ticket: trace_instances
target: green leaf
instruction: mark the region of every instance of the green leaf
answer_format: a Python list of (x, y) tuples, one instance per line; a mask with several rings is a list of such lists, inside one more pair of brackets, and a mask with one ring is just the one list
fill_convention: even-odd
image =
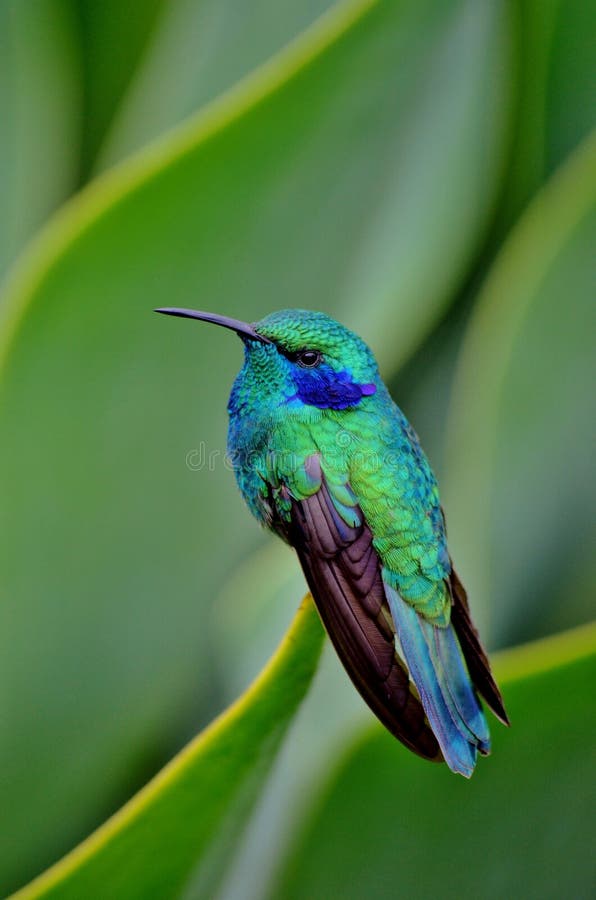
[(596, 28), (596, 6), (583, 0), (517, 0), (512, 5), (515, 12), (516, 28), (516, 48), (515, 117), (510, 162), (500, 203), (501, 227), (514, 221), (535, 192), (565, 158), (596, 125), (596, 113), (591, 99), (596, 91), (596, 66), (592, 37)]
[(549, 90), (545, 140), (546, 148), (545, 157), (548, 170), (552, 172), (596, 125), (596, 111), (592, 102), (596, 88), (596, 61), (591, 37), (596, 29), (596, 6), (583, 0), (567, 0), (563, 2), (556, 3), (557, 9), (551, 47), (551, 62), (549, 74)]
[(324, 633), (311, 599), (305, 598), (290, 629), (273, 658), (244, 695), (186, 747), (120, 811), (67, 856), (15, 896), (14, 900), (102, 898), (158, 898), (178, 896), (190, 878), (194, 898), (211, 897), (275, 758), (280, 745), (305, 694), (316, 669)]
[(0, 8), (0, 277), (35, 230), (71, 191), (77, 176), (79, 147), (80, 97), (77, 85), (79, 70), (74, 25), (66, 0), (37, 0), (37, 3), (2, 2)]
[(560, 898), (562, 885), (566, 896), (585, 899), (592, 895), (594, 880), (592, 841), (595, 822), (593, 799), (594, 747), (593, 686), (596, 673), (596, 626), (592, 626), (499, 656), (495, 668), (503, 681), (505, 700), (513, 724), (509, 731), (493, 721), (493, 756), (480, 762), (470, 783), (454, 776), (443, 766), (433, 766), (409, 754), (378, 727), (346, 754), (311, 814), (273, 896), (288, 900), (330, 898), (453, 898), (472, 897), (499, 900), (504, 897)]
[(105, 134), (118, 110), (119, 106), (139, 63), (142, 59), (163, 11), (170, 6), (161, 0), (130, 0), (125, 4), (111, 0), (102, 0), (101, 4), (93, 0), (73, 0), (73, 7), (79, 19), (79, 35), (83, 68), (83, 83), (85, 110), (83, 125), (81, 171), (82, 180), (86, 179)]
[(102, 167), (113, 164), (169, 129), (228, 89), (300, 34), (333, 4), (333, 0), (267, 0), (240, 6), (236, 0), (170, 0), (164, 6), (152, 39), (109, 134), (100, 159)]
[(4, 707), (6, 737), (0, 749), (1, 806), (14, 812), (0, 821), (0, 874), (10, 884), (25, 880), (55, 859), (116, 808), (178, 746), (191, 718), (206, 721), (222, 704), (213, 660), (228, 649), (213, 642), (208, 610), (230, 567), (261, 540), (224, 463), (227, 394), (242, 351), (234, 336), (152, 315), (157, 305), (201, 305), (251, 320), (283, 305), (321, 308), (361, 330), (383, 360), (395, 367), (436, 318), (472, 257), (496, 187), (507, 109), (508, 21), (504, 4), (358, 1), (340, 4), (291, 47), (198, 117), (80, 192), (22, 259), (5, 291), (0, 332), (0, 612), (0, 685), (11, 685)]
[(594, 538), (593, 510), (596, 503), (591, 454), (596, 419), (592, 338), (595, 327), (593, 247), (596, 241), (596, 132), (576, 153), (533, 202), (499, 256), (483, 290), (464, 345), (453, 395), (445, 502), (453, 556), (472, 597), (473, 608), (489, 615), (495, 642), (514, 642), (588, 619), (594, 587), (591, 546)]

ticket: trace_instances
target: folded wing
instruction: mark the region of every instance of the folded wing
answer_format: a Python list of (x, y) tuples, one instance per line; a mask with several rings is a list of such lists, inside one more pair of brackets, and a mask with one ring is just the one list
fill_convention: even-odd
[(277, 486), (283, 493), (284, 515), (275, 515), (275, 501), (269, 508), (273, 527), (295, 548), (320, 615), (338, 655), (360, 694), (387, 729), (410, 749), (426, 759), (446, 761), (451, 769), (468, 777), (473, 773), (477, 755), (490, 752), (490, 735), (478, 695), (482, 696), (500, 720), (509, 724), (502, 699), (491, 672), (489, 662), (470, 617), (465, 591), (452, 568), (447, 588), (451, 597), (451, 621), (445, 626), (432, 623), (402, 599), (388, 579), (373, 545), (373, 536), (349, 484), (328, 483), (316, 454), (307, 459), (302, 473), (309, 495), (299, 498), (285, 486)]
[(443, 756), (406, 669), (396, 652), (394, 628), (384, 589), (379, 560), (372, 544), (372, 535), (357, 504), (347, 506), (345, 494), (338, 496), (336, 490), (324, 480), (317, 457), (312, 456), (308, 461), (310, 479), (321, 484), (312, 495), (300, 500), (292, 499), (289, 522), (276, 521), (275, 526), (296, 550), (323, 623), (336, 650), (353, 683), (369, 706), (391, 733), (411, 750), (427, 759), (441, 761)]

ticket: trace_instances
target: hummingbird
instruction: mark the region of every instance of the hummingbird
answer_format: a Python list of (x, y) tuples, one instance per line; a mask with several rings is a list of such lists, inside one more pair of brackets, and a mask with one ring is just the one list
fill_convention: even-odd
[(452, 771), (470, 778), (479, 755), (490, 753), (490, 733), (480, 697), (503, 724), (509, 724), (503, 701), (470, 613), (466, 592), (454, 569), (447, 546), (445, 520), (434, 475), (413, 428), (389, 394), (371, 350), (360, 337), (322, 312), (295, 309), (279, 310), (252, 324), (218, 314), (179, 308), (159, 308), (155, 312), (213, 323), (236, 332), (244, 344), (244, 363), (233, 384), (229, 400), (228, 452), (240, 491), (256, 519), (294, 548), (324, 627), (354, 686), (385, 727), (410, 750), (428, 760), (445, 761)]

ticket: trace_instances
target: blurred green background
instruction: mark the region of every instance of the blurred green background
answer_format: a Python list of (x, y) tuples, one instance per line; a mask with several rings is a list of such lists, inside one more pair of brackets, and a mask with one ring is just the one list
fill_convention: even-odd
[[(596, 203), (595, 66), (596, 4), (580, 0), (145, 0), (124, 4), (86, 0), (0, 0), (0, 894), (10, 893), (60, 857), (112, 813), (242, 690), (263, 665), (288, 625), (305, 587), (292, 553), (259, 530), (244, 507), (224, 458), (227, 392), (242, 358), (238, 342), (205, 328), (165, 321), (150, 312), (157, 305), (197, 306), (253, 321), (274, 309), (292, 306), (322, 309), (358, 331), (372, 345), (395, 398), (415, 425), (440, 480), (452, 551), (489, 647), (509, 647), (590, 621), (595, 592), (594, 376)], [(253, 790), (255, 811), (242, 837), (222, 831), (215, 880), (189, 879), (183, 896), (254, 900), (265, 897), (560, 896), (563, 870), (576, 897), (591, 896), (595, 874), (584, 839), (594, 828), (594, 805), (582, 805), (596, 773), (588, 675), (595, 669), (583, 637), (580, 650), (519, 664), (504, 695), (514, 710), (512, 731), (495, 734), (496, 750), (469, 785), (406, 754), (373, 721), (328, 650), (268, 783)], [(465, 869), (465, 830), (486, 828), (491, 842), (468, 847), (475, 860), (466, 883), (446, 863), (457, 843)], [(517, 837), (525, 823), (543, 823), (522, 853)], [(109, 879), (92, 896), (134, 896), (109, 890)], [(155, 897), (182, 895), (162, 885)]]

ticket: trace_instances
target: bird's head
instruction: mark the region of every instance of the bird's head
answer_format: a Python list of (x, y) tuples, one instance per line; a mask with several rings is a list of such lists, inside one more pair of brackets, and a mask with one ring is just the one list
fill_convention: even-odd
[[(369, 348), (356, 334), (323, 313), (298, 309), (282, 310), (271, 314), (254, 324), (210, 313), (174, 308), (160, 308), (158, 312), (210, 322), (235, 331), (243, 341), (245, 348), (245, 363), (236, 385), (235, 392), (243, 394), (260, 392), (262, 402), (338, 410), (355, 407), (365, 398), (374, 395), (381, 386), (377, 364)], [(241, 403), (246, 397), (239, 397)], [(231, 402), (233, 407), (234, 393)]]

